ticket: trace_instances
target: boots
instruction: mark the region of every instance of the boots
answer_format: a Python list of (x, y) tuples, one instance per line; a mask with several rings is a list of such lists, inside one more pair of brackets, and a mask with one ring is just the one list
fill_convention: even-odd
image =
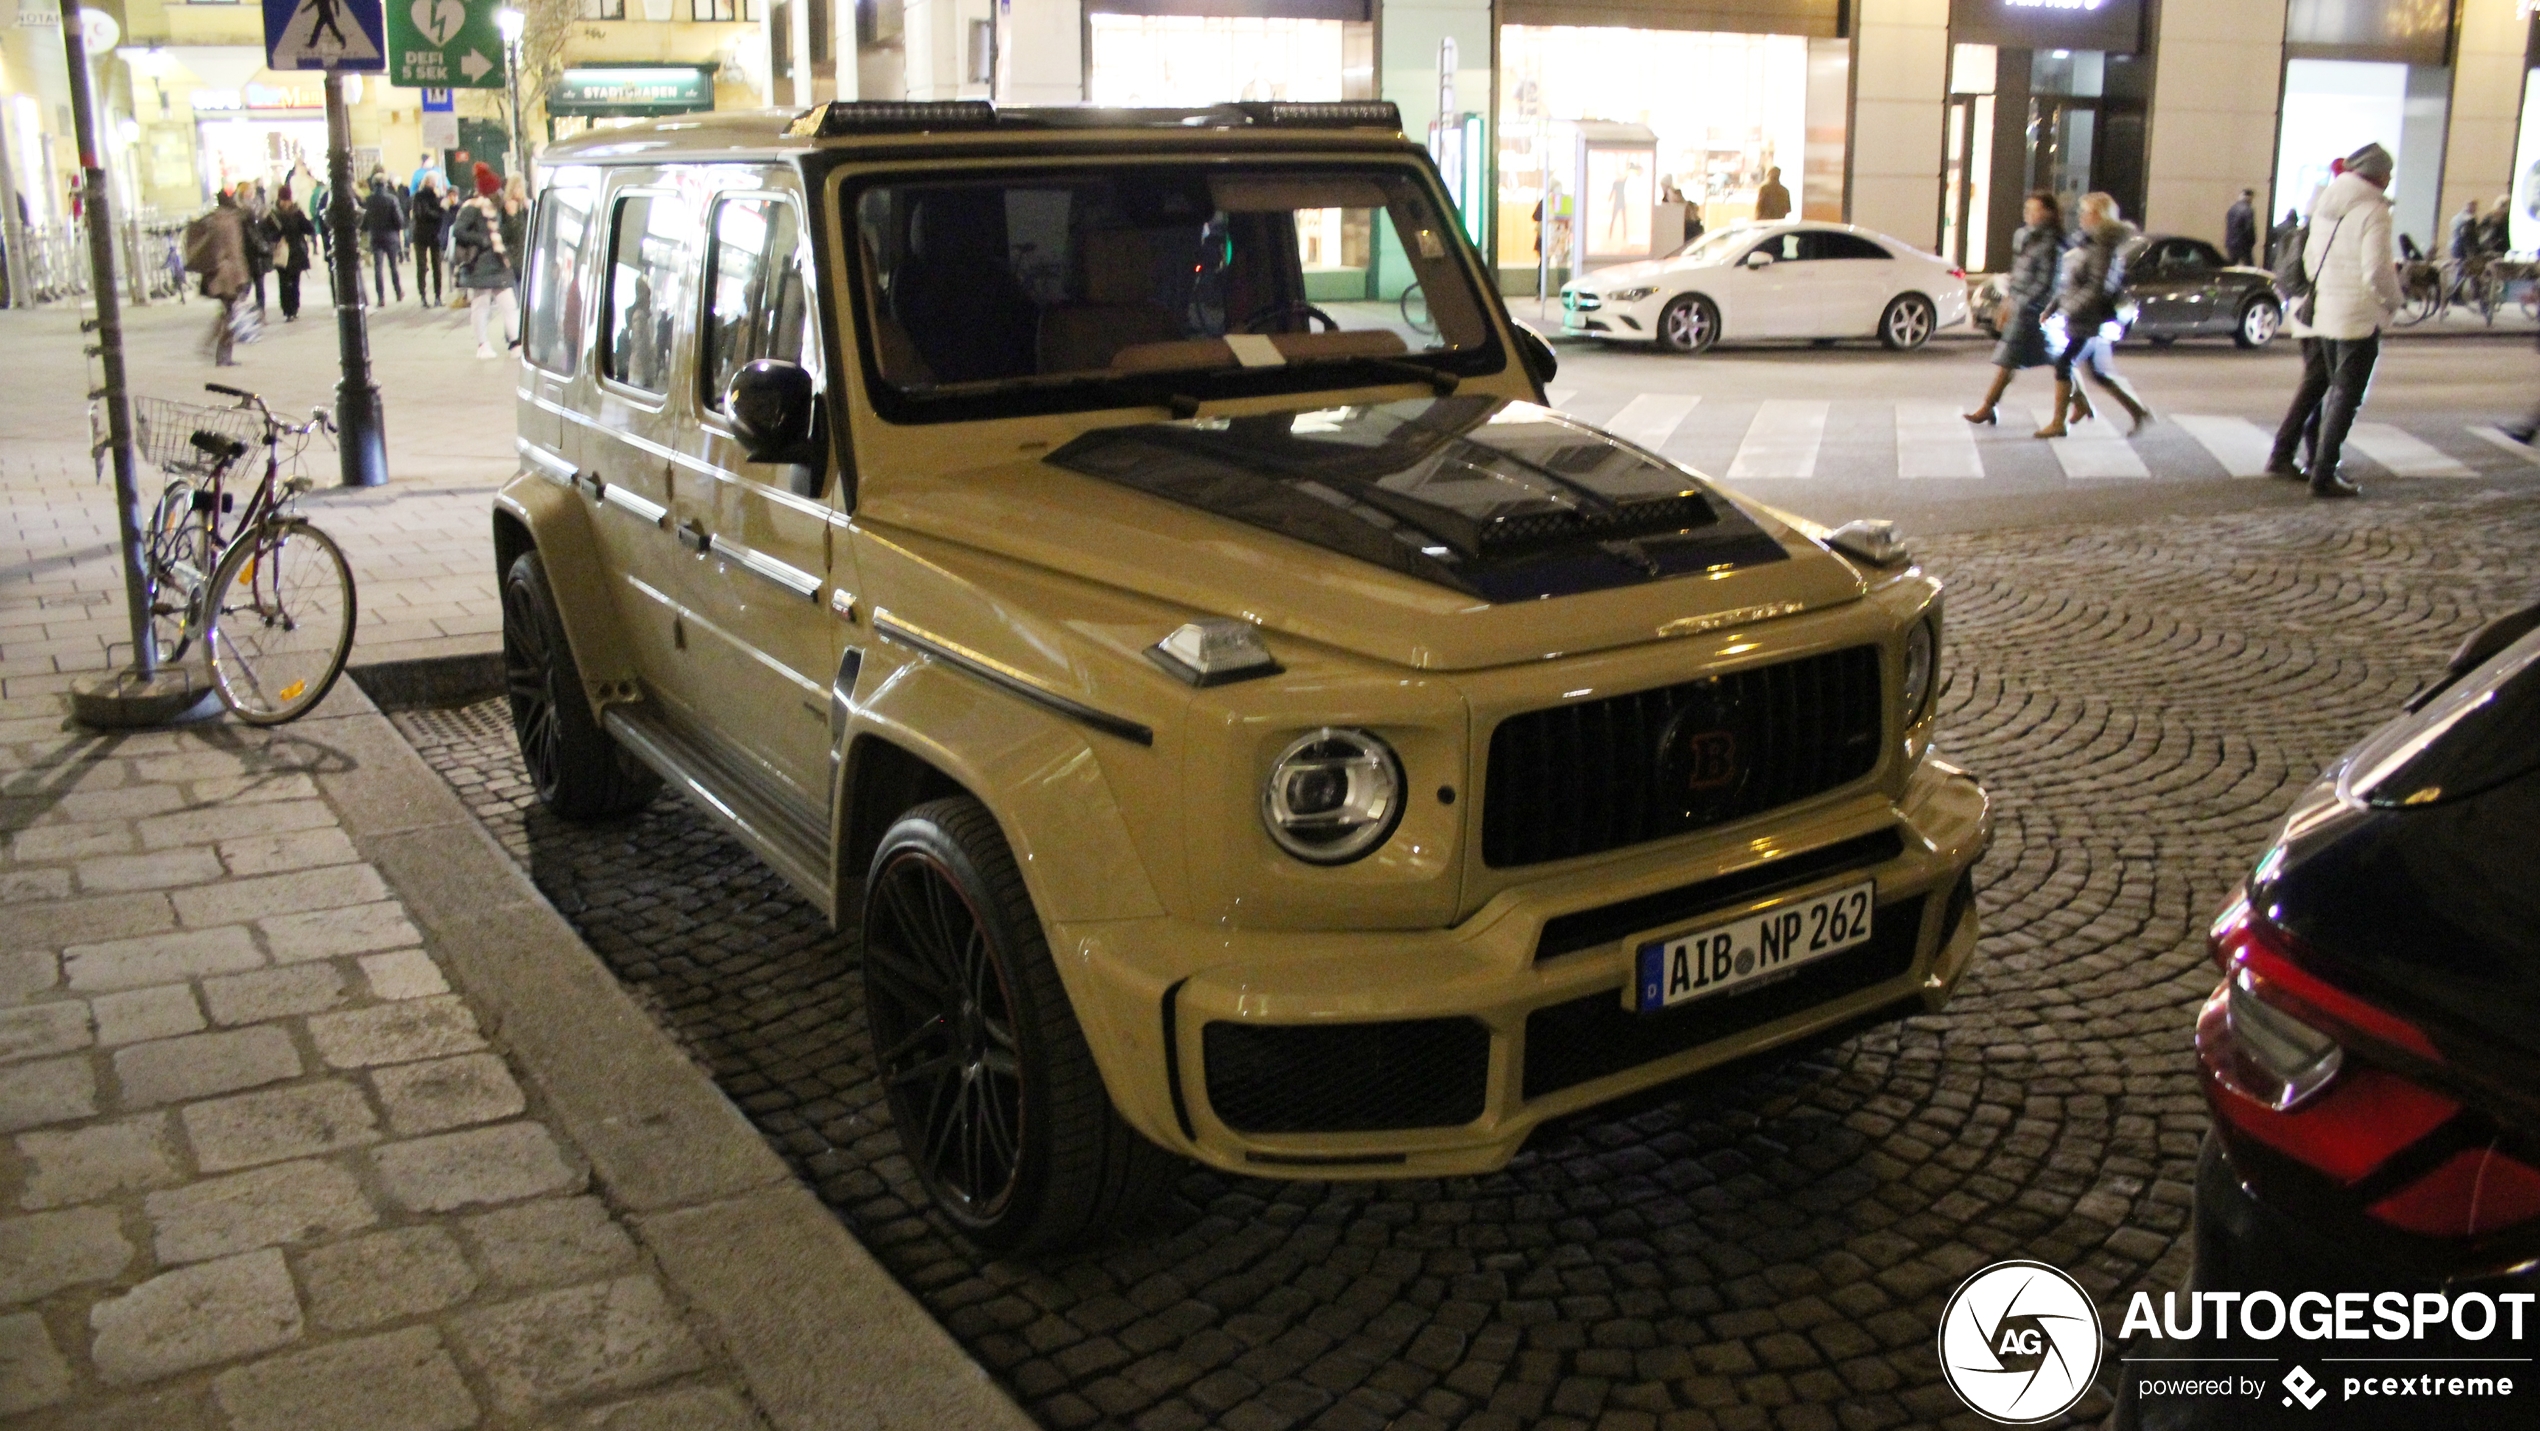
[(2014, 375), (2010, 368), (1999, 368), (1983, 401), (1975, 411), (1961, 414), (1969, 424), (1992, 426), (1997, 422), (1996, 407)]
[(2065, 416), (2074, 396), (2073, 384), (2068, 378), (2056, 381), (2052, 416), (2047, 426), (2036, 431), (2033, 436), (2040, 439), (2061, 438), (2067, 436)]

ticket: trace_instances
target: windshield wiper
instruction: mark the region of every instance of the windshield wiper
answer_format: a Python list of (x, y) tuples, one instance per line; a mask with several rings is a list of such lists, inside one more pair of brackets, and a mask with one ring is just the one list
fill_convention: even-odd
[(1385, 375), (1403, 381), (1419, 382), (1430, 386), (1438, 396), (1452, 395), (1460, 386), (1460, 375), (1436, 366), (1401, 358), (1366, 355), (1335, 355), (1291, 360), (1286, 366), (1297, 369), (1309, 369), (1343, 365), (1369, 373)]

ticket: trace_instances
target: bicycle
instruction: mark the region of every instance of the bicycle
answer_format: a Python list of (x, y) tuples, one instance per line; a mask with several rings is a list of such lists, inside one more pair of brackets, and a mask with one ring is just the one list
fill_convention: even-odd
[[(225, 410), (150, 398), (134, 400), (135, 445), (170, 476), (147, 525), (143, 545), (145, 593), (162, 665), (180, 663), (198, 639), (222, 703), (242, 722), (277, 726), (305, 714), (326, 696), (347, 663), (357, 621), (357, 598), (349, 565), (335, 541), (292, 509), (296, 498), (314, 484), (303, 475), (282, 476), (284, 461), (295, 463), (313, 435), (336, 432), (330, 414), (320, 406), (304, 424), (283, 423), (255, 393), (208, 382), (205, 390), (238, 399)], [(264, 451), (263, 471), (240, 511), (227, 483), (237, 462), (260, 446)]]
[(1434, 336), (1439, 330), (1429, 311), (1423, 285), (1416, 281), (1400, 295), (1398, 306), (1404, 323), (1421, 336)]

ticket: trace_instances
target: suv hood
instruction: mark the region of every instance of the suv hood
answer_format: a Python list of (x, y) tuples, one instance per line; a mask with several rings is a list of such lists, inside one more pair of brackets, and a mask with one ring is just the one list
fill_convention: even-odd
[(1434, 669), (1470, 668), (1601, 649), (1811, 610), (1857, 599), (1866, 589), (1858, 571), (1811, 539), (1642, 450), (1532, 404), (1491, 397), (1441, 397), (1095, 429), (1034, 463), (902, 483), (874, 493), (860, 516), (1214, 614), (1234, 616), (1397, 664)]

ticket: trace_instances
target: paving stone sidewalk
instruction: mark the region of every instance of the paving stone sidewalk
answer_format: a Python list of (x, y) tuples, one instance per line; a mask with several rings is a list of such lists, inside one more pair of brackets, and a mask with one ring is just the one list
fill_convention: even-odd
[(0, 1411), (17, 1426), (446, 1431), (467, 1427), (743, 1428), (762, 1425), (732, 1366), (680, 1306), (619, 1215), (593, 1194), (591, 1170), (494, 1046), (378, 868), (360, 857), (320, 779), (345, 770), (339, 716), (266, 733), (222, 724), (113, 736), (66, 729), (55, 698), (0, 700)]

